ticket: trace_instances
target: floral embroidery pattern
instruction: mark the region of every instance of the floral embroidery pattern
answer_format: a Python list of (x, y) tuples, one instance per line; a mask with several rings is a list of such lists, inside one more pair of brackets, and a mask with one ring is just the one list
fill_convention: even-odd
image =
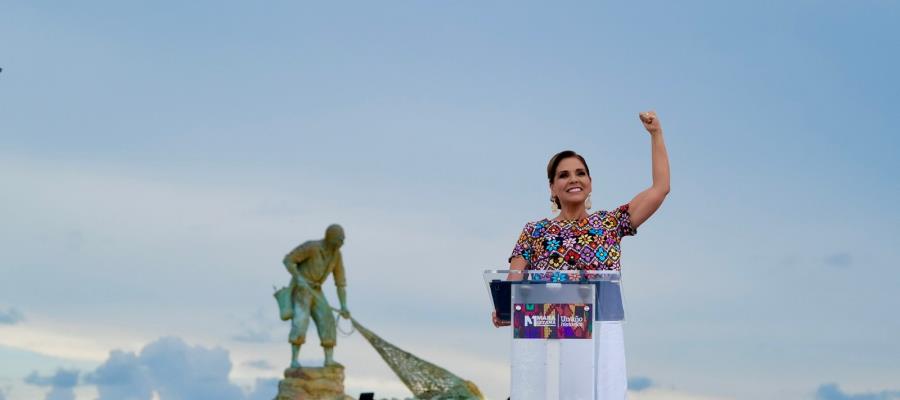
[(636, 229), (632, 228), (627, 203), (611, 211), (599, 210), (580, 220), (574, 221), (559, 221), (546, 219), (526, 224), (513, 250), (511, 257), (523, 257), (528, 263), (528, 269), (541, 270), (620, 270), (621, 249), (620, 244), (622, 237), (636, 235)]

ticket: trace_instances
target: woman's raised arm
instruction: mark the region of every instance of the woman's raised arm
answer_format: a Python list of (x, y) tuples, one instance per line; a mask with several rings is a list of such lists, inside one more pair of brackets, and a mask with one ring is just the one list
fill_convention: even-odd
[(670, 179), (669, 164), (661, 126), (659, 120), (654, 111), (650, 111), (639, 114), (641, 121), (651, 137), (652, 167), (652, 185), (634, 197), (629, 203), (629, 210), (631, 225), (635, 229), (652, 216), (662, 204), (670, 189)]

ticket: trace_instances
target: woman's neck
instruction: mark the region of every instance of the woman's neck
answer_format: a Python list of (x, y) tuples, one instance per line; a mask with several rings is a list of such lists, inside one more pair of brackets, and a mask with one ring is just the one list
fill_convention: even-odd
[(586, 217), (587, 213), (583, 203), (579, 204), (581, 205), (569, 206), (563, 203), (563, 206), (558, 217), (555, 219), (562, 220), (577, 220)]

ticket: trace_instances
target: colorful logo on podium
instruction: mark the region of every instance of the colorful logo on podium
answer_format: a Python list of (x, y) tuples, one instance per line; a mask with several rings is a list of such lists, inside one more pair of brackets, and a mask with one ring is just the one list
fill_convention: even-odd
[(587, 304), (514, 304), (513, 321), (514, 339), (592, 339), (592, 314), (591, 305)]

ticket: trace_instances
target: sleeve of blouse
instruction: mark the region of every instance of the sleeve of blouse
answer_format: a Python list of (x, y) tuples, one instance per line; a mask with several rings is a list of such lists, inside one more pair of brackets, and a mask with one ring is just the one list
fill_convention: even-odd
[(637, 232), (636, 228), (633, 228), (630, 221), (629, 204), (625, 204), (620, 206), (614, 211), (614, 216), (617, 220), (618, 224), (617, 228), (620, 238), (627, 236), (634, 236)]
[(530, 261), (533, 254), (532, 247), (532, 243), (533, 241), (531, 235), (534, 229), (534, 223), (532, 222), (526, 224), (521, 233), (508, 260), (509, 261), (516, 257), (523, 257), (530, 265)]

